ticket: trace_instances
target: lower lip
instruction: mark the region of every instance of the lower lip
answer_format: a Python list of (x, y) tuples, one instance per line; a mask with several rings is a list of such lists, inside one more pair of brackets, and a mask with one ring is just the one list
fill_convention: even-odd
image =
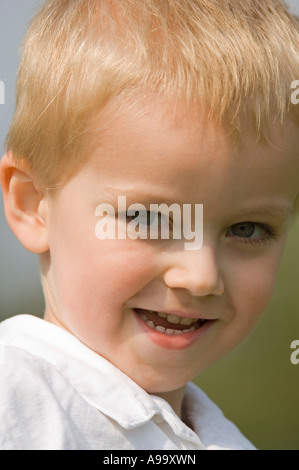
[(191, 332), (183, 333), (176, 335), (168, 335), (157, 331), (149, 327), (140, 317), (134, 309), (133, 310), (134, 314), (139, 326), (149, 337), (154, 343), (163, 348), (177, 350), (181, 349), (185, 349), (189, 347), (202, 337), (215, 322), (217, 320), (209, 320), (196, 330)]

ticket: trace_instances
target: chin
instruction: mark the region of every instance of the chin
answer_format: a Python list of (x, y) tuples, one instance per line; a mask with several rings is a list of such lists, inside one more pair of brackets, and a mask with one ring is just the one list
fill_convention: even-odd
[(169, 371), (153, 369), (151, 368), (145, 367), (138, 373), (131, 374), (128, 372), (123, 372), (127, 375), (145, 391), (150, 394), (156, 394), (169, 393), (182, 388), (193, 378), (189, 375), (176, 373), (172, 373)]

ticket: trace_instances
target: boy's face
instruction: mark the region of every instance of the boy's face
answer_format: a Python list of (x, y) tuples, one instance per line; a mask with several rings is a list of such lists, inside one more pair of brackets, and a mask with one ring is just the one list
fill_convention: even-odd
[[(87, 164), (61, 189), (56, 198), (48, 196), (47, 230), (50, 250), (43, 255), (43, 278), (47, 303), (45, 318), (66, 328), (90, 348), (106, 358), (147, 391), (159, 394), (180, 389), (190, 380), (241, 342), (255, 326), (270, 300), (288, 231), (291, 215), (299, 186), (299, 166), (295, 148), (298, 143), (297, 129), (288, 123), (284, 141), (277, 136), (275, 146), (259, 147), (248, 134), (243, 146), (235, 149), (223, 130), (207, 120), (201, 122), (195, 114), (193, 120), (174, 118), (162, 99), (152, 95), (149, 100), (108, 112), (98, 120), (98, 131), (91, 136)], [(117, 215), (118, 196), (126, 196), (127, 205), (138, 202), (149, 208), (150, 204), (156, 203), (203, 204), (203, 246), (197, 250), (185, 250), (183, 239), (98, 239), (94, 233), (99, 217), (95, 216), (96, 207), (102, 203), (112, 204)], [(193, 326), (195, 331), (179, 333), (178, 329), (189, 329)], [(165, 319), (165, 314), (174, 315)]]

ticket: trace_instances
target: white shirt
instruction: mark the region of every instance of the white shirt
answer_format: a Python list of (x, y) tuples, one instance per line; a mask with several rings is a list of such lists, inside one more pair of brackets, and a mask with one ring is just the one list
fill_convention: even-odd
[(256, 449), (223, 414), (220, 410), (198, 387), (191, 383), (187, 385), (183, 403), (184, 411), (191, 423), (194, 431), (183, 423), (164, 399), (147, 393), (116, 367), (81, 343), (78, 339), (60, 327), (30, 315), (19, 315), (0, 323), (0, 450), (7, 450), (180, 450), (251, 450)]

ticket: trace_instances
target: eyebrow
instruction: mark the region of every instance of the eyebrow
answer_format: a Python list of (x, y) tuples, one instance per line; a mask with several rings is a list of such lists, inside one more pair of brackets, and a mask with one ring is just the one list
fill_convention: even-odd
[(252, 207), (246, 211), (246, 209), (242, 212), (242, 216), (255, 216), (270, 217), (281, 221), (285, 221), (291, 217), (293, 213), (293, 209), (291, 206), (275, 205), (268, 204), (264, 206)]
[[(105, 195), (106, 198), (114, 201), (118, 196), (126, 196), (127, 206), (133, 203), (139, 203), (145, 206), (149, 204), (166, 204), (170, 206), (172, 204), (181, 204), (176, 198), (166, 198), (161, 195), (157, 196), (149, 192), (139, 192), (131, 188), (127, 188), (122, 191), (118, 189), (110, 187), (104, 187), (104, 191), (109, 191), (109, 193)], [(293, 216), (293, 207), (288, 205), (266, 203), (263, 205), (240, 208), (238, 211), (242, 217), (253, 217), (257, 216), (262, 217), (267, 217), (278, 220), (280, 222), (285, 222)]]
[(127, 205), (135, 203), (139, 203), (145, 206), (149, 204), (161, 204), (163, 203), (168, 205), (175, 204), (182, 205), (176, 198), (167, 198), (161, 195), (157, 196), (152, 193), (139, 193), (135, 190), (128, 188), (122, 191), (118, 189), (108, 187), (104, 187), (104, 191), (109, 191), (109, 193), (105, 194), (105, 198), (109, 199), (114, 201), (117, 197), (124, 196), (126, 197)]

